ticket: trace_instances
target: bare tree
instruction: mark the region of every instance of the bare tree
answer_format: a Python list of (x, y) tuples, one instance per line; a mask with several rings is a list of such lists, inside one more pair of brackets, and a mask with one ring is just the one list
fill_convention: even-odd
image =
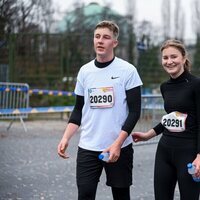
[(138, 24), (137, 30), (137, 34), (138, 42), (140, 42), (143, 46), (144, 44), (144, 49), (148, 49), (155, 41), (152, 41), (153, 35), (155, 34), (154, 32), (154, 28), (151, 22), (149, 21), (143, 20), (142, 22)]
[(54, 10), (52, 6), (52, 0), (1, 0), (0, 3), (0, 32), (24, 32), (22, 33), (31, 32), (36, 32), (41, 31), (41, 25), (45, 30), (45, 32), (49, 32), (51, 25), (53, 21), (53, 16)]
[(194, 30), (196, 34), (196, 38), (195, 51), (193, 57), (193, 67), (194, 73), (195, 71), (198, 76), (200, 75), (200, 59), (199, 55), (200, 49), (200, 4), (199, 0), (194, 0), (193, 5), (194, 5), (193, 10), (193, 24)]
[(126, 13), (129, 17), (129, 18), (131, 21), (132, 27), (134, 28), (136, 20), (136, 0), (127, 0), (126, 3)]
[(136, 0), (130, 0), (126, 1), (126, 13), (128, 25), (128, 57), (129, 62), (137, 64), (137, 60), (136, 49), (135, 50), (136, 44), (135, 28), (136, 20)]
[(52, 0), (39, 0), (38, 3), (37, 8), (38, 6), (38, 20), (39, 18), (38, 22), (40, 22), (41, 21), (43, 25), (44, 31), (45, 33), (49, 33), (51, 29), (51, 27), (54, 21), (53, 16), (53, 15), (55, 11), (53, 7), (53, 5)]
[(36, 16), (36, 11), (38, 0), (31, 0), (27, 1), (21, 0), (17, 0), (18, 14), (17, 18), (16, 19), (15, 28), (15, 32), (19, 32), (23, 33), (32, 32), (38, 30), (39, 24), (35, 22), (37, 21), (35, 20)]
[(176, 39), (183, 40), (184, 36), (185, 26), (185, 17), (184, 12), (182, 8), (181, 2), (180, 0), (176, 0), (175, 2), (174, 15), (174, 35)]
[(173, 36), (174, 37), (177, 39), (183, 40), (184, 35), (185, 31), (185, 15), (183, 9), (182, 10), (181, 0), (177, 0), (173, 1), (174, 5), (174, 9), (172, 14), (172, 2), (169, 0), (162, 0), (162, 10), (161, 8), (162, 14), (163, 33), (163, 36), (165, 40)]
[(200, 39), (200, 4), (199, 0), (194, 0), (193, 7), (193, 18), (192, 16), (194, 26), (193, 27), (195, 32), (198, 38), (199, 37)]
[(170, 37), (171, 33), (171, 5), (170, 0), (162, 0), (162, 9), (161, 7), (162, 17), (163, 31), (163, 35), (164, 39), (168, 39)]
[(14, 22), (17, 16), (18, 10), (17, 6), (16, 4), (17, 0), (1, 0), (0, 3), (0, 35), (6, 34), (11, 32), (14, 26)]

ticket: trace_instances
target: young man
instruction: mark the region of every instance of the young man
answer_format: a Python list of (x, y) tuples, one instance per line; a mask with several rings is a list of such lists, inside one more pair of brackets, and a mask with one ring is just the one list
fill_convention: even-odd
[[(70, 139), (77, 131), (80, 126), (80, 139), (78, 147), (77, 160), (77, 171), (78, 200), (94, 200), (98, 183), (103, 169), (105, 169), (107, 181), (106, 184), (112, 187), (113, 200), (130, 200), (130, 186), (132, 182), (133, 153), (132, 140), (130, 134), (139, 119), (141, 106), (141, 94), (140, 87), (142, 83), (135, 67), (129, 63), (115, 56), (114, 51), (118, 44), (119, 27), (114, 22), (110, 21), (102, 21), (96, 25), (93, 39), (96, 58), (83, 66), (81, 68), (78, 74), (75, 90), (76, 98), (76, 103), (63, 136), (58, 146), (58, 154), (64, 158), (69, 158), (65, 152), (69, 144)], [(98, 155), (102, 152), (109, 152), (109, 161), (105, 162), (98, 159)]]

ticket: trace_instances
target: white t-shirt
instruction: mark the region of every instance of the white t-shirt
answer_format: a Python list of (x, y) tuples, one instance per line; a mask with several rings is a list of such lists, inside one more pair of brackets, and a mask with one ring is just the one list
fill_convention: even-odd
[[(128, 114), (128, 110), (126, 98), (126, 90), (128, 90), (136, 87), (142, 85), (142, 82), (135, 67), (129, 63), (117, 57), (116, 56), (111, 64), (104, 68), (99, 68), (94, 65), (94, 60), (82, 66), (78, 74), (77, 79), (75, 90), (76, 95), (84, 96), (84, 104), (82, 112), (82, 117), (80, 129), (80, 137), (79, 146), (84, 149), (96, 151), (102, 151), (110, 146), (117, 138), (126, 119)], [(122, 147), (126, 146), (133, 141), (130, 135), (125, 141)]]

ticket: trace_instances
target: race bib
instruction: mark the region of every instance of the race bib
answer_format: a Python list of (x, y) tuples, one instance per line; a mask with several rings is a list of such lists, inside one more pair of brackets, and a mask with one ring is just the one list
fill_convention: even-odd
[(90, 103), (90, 107), (93, 108), (108, 108), (113, 107), (114, 103), (114, 92), (113, 87), (103, 87), (101, 88), (91, 88), (88, 90)]
[(163, 116), (161, 121), (162, 125), (170, 131), (173, 132), (181, 132), (185, 130), (186, 129), (185, 125), (186, 117), (187, 119), (187, 114), (185, 114), (175, 111)]

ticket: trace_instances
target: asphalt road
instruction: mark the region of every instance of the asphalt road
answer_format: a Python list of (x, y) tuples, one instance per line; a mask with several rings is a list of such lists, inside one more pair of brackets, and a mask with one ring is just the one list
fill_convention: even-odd
[[(26, 133), (18, 120), (14, 123), (9, 131), (5, 130), (9, 123), (8, 121), (0, 121), (0, 200), (77, 200), (77, 191), (75, 179), (75, 165), (77, 145), (79, 138), (79, 134), (77, 134), (72, 138), (68, 152), (71, 158), (64, 160), (57, 156), (57, 145), (62, 135), (66, 125), (66, 121), (62, 120), (30, 120), (25, 122), (28, 131)], [(133, 185), (131, 188), (131, 200), (154, 200), (153, 189), (153, 178), (154, 156), (156, 149), (156, 144), (149, 144), (151, 145), (134, 146), (134, 153)], [(112, 200), (110, 188), (105, 185), (105, 177), (103, 172), (98, 188), (96, 200)], [(176, 188), (176, 199), (180, 199)]]

